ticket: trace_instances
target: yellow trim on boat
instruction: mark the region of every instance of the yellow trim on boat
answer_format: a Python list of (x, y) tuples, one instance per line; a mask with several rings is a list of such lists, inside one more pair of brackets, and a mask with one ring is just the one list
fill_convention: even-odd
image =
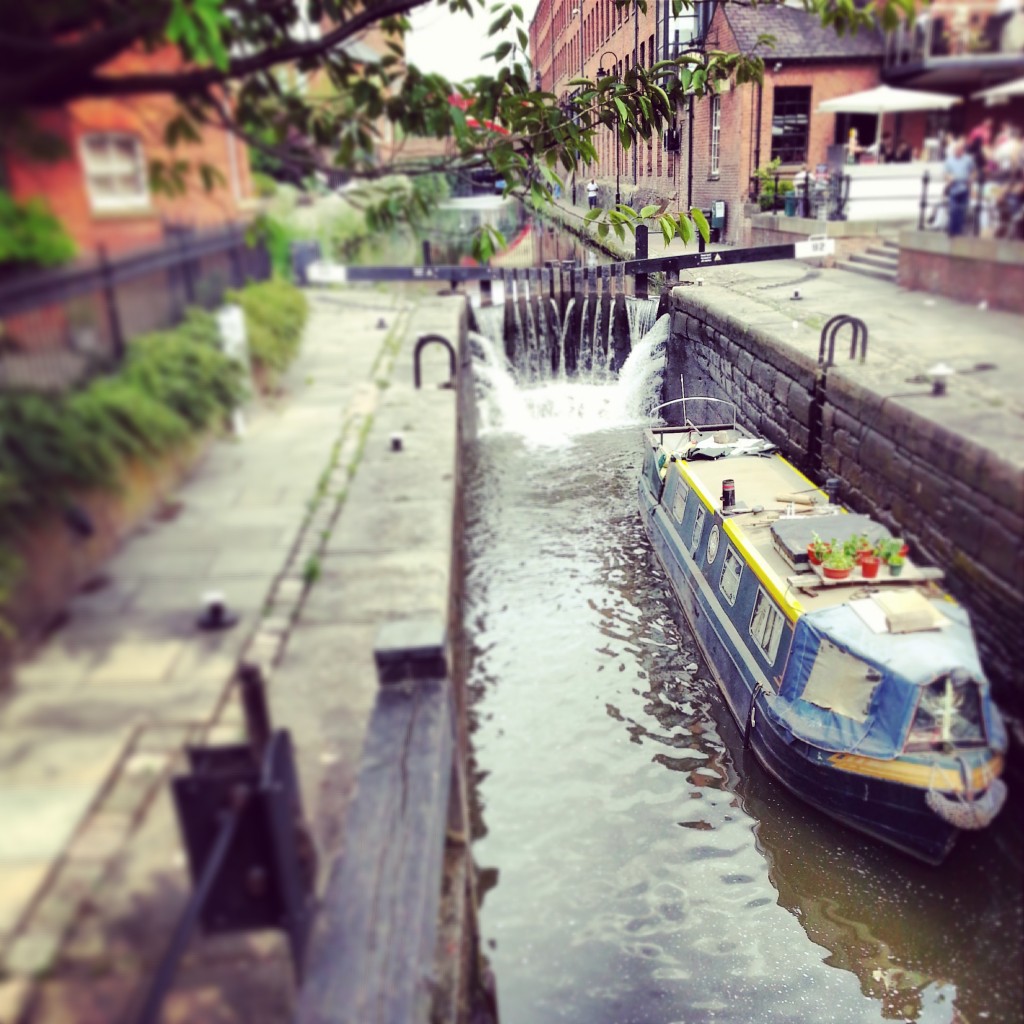
[(736, 548), (740, 551), (751, 568), (787, 617), (795, 623), (805, 610), (799, 602), (787, 597), (788, 586), (784, 589), (776, 574), (767, 566), (759, 552), (752, 548), (739, 533), (736, 525), (729, 519), (724, 519), (723, 524), (724, 531)]
[(704, 488), (697, 478), (685, 470), (686, 463), (682, 460), (677, 460), (675, 464), (680, 475), (690, 489), (695, 492), (708, 511), (716, 514), (715, 500), (713, 496), (710, 498)]
[[(958, 769), (940, 768), (899, 759), (888, 761), (847, 753), (835, 753), (830, 756), (829, 761), (833, 766), (856, 774), (893, 781), (919, 788), (958, 792), (963, 790), (961, 773)], [(1003, 773), (1003, 756), (994, 754), (991, 759), (973, 770), (971, 777), (971, 786), (974, 791), (984, 790)]]
[[(788, 588), (766, 564), (760, 554), (739, 535), (732, 521), (726, 517), (723, 521), (724, 531), (734, 545), (741, 553), (747, 563), (790, 621), (796, 622), (805, 610), (799, 602), (786, 596)], [(684, 470), (685, 462), (681, 460), (676, 462), (677, 469), (685, 483), (696, 493), (699, 499), (709, 512), (715, 515), (719, 512), (713, 497), (709, 497), (705, 489), (697, 478)]]

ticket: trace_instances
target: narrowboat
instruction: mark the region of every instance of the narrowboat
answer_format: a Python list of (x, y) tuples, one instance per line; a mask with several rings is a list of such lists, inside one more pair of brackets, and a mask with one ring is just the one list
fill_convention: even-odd
[[(1007, 795), (1002, 775), (1008, 736), (982, 668), (966, 611), (939, 587), (940, 571), (918, 565), (884, 525), (841, 508), (780, 455), (775, 446), (738, 428), (734, 410), (714, 424), (648, 428), (639, 487), (639, 511), (654, 550), (745, 740), (767, 772), (802, 800), (844, 823), (934, 865), (944, 860), (962, 830), (984, 828), (997, 815)], [(836, 579), (859, 550), (865, 563)], [(874, 552), (888, 553), (892, 564), (876, 564)]]

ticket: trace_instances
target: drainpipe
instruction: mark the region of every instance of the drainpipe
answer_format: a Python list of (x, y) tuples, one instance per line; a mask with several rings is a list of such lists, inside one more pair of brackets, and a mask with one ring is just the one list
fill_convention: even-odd
[(693, 206), (692, 190), (693, 174), (693, 145), (694, 123), (694, 97), (692, 93), (687, 97), (688, 109), (688, 175), (687, 198), (687, 211), (691, 210)]
[[(639, 8), (634, 0), (633, 21), (634, 19), (634, 43), (632, 60), (635, 71), (638, 61), (638, 51), (639, 29), (638, 21), (639, 15)], [(638, 183), (638, 147), (636, 139), (634, 139), (632, 164), (633, 168), (633, 183), (635, 187)]]
[(762, 115), (763, 93), (763, 82), (759, 82), (757, 86), (756, 122), (753, 133), (755, 142), (754, 155), (754, 174), (759, 169), (761, 160), (761, 137)]

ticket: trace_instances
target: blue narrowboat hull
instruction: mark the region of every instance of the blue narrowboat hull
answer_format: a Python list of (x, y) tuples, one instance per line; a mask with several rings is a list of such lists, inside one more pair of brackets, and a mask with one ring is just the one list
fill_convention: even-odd
[[(750, 642), (741, 629), (738, 598), (731, 610), (724, 607), (711, 581), (710, 554), (705, 567), (696, 537), (688, 548), (681, 514), (675, 524), (662, 502), (664, 487), (657, 491), (650, 472), (641, 476), (638, 489), (640, 514), (654, 551), (745, 741), (766, 771), (799, 798), (838, 821), (935, 865), (948, 854), (961, 830), (935, 812), (927, 803), (928, 786), (878, 776), (888, 770), (873, 771), (877, 764), (851, 754), (855, 768), (842, 767), (843, 755), (800, 741), (779, 717), (785, 703), (777, 693), (793, 636), (793, 624), (787, 622), (777, 661), (766, 667), (750, 654)], [(992, 752), (983, 750), (963, 753), (958, 761), (973, 771), (984, 771)], [(715, 515), (708, 521), (724, 528), (722, 517)]]

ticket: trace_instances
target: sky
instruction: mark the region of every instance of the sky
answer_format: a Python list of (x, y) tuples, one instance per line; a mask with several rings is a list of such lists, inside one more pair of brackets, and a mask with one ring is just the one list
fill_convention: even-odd
[[(412, 16), (413, 30), (406, 39), (407, 59), (423, 71), (442, 73), (451, 79), (460, 81), (481, 74), (493, 74), (497, 66), (492, 59), (482, 60), (482, 55), (492, 49), (502, 40), (517, 41), (513, 27), (500, 37), (491, 38), (487, 37), (487, 29), (494, 16), (489, 13), (489, 6), (483, 7), (471, 18), (467, 14), (451, 14), (445, 5), (431, 4), (415, 11)], [(520, 0), (524, 15), (523, 29), (527, 30), (538, 0)]]

